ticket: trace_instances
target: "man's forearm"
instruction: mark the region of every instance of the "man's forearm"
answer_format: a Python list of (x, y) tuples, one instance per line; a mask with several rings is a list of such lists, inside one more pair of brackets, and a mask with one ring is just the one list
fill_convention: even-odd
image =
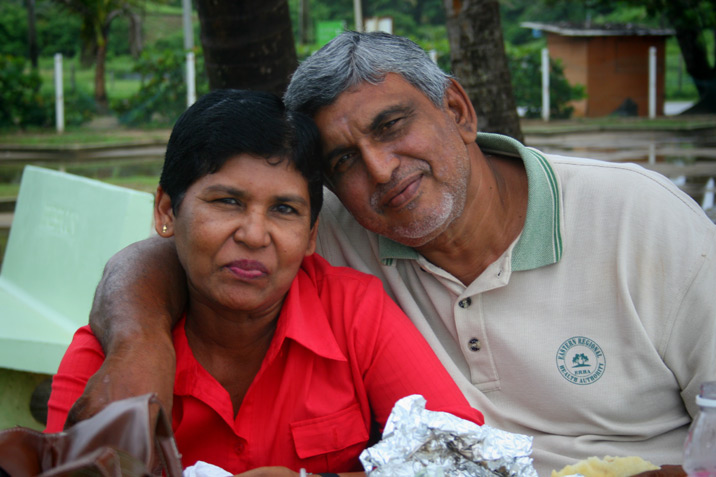
[(64, 427), (69, 427), (78, 421), (91, 417), (113, 401), (148, 393), (156, 393), (169, 415), (173, 402), (173, 383), (175, 372), (175, 358), (171, 330), (184, 308), (186, 299), (186, 284), (184, 272), (178, 260), (172, 239), (151, 238), (129, 246), (112, 257), (106, 267), (95, 296), (90, 318), (90, 325), (103, 346), (106, 357), (100, 369), (89, 380), (82, 395), (70, 410)]
[(172, 326), (178, 319), (186, 303), (186, 284), (185, 275), (177, 257), (173, 240), (154, 237), (131, 245), (114, 255), (107, 264), (95, 295), (90, 315), (90, 326), (102, 345), (107, 354), (111, 354), (115, 346), (120, 346), (128, 341), (134, 342), (153, 339), (159, 336), (168, 337)]

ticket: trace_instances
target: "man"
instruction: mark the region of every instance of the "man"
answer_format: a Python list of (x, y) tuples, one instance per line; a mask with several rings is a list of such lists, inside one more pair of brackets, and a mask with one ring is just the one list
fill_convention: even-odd
[[(543, 475), (586, 456), (638, 455), (659, 465), (679, 463), (686, 431), (696, 410), (694, 398), (702, 381), (716, 379), (716, 308), (712, 296), (716, 286), (716, 227), (696, 204), (665, 178), (636, 166), (545, 155), (502, 135), (478, 134), (475, 111), (459, 83), (441, 72), (416, 44), (396, 36), (347, 32), (342, 34), (299, 66), (284, 97), (288, 107), (312, 114), (321, 132), (329, 193), (320, 219), (318, 251), (335, 265), (346, 265), (375, 274), (423, 334), (473, 406), (481, 410), (491, 426), (534, 436), (535, 467)], [(166, 397), (171, 383), (162, 382), (154, 368), (168, 369), (173, 356), (168, 336), (171, 320), (184, 304), (174, 251), (149, 239), (112, 259), (98, 290), (92, 320), (110, 355), (77, 410), (89, 414), (106, 400), (159, 388)], [(128, 369), (127, 358), (148, 363), (143, 369)]]

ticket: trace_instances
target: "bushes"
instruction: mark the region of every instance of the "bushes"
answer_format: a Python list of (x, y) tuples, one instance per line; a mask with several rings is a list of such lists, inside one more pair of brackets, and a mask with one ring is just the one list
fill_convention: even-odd
[[(507, 55), (512, 78), (513, 91), (517, 105), (526, 108), (525, 116), (529, 118), (541, 117), (542, 100), (541, 43), (533, 43), (519, 47), (507, 47)], [(570, 85), (563, 74), (563, 68), (560, 63), (550, 60), (550, 117), (554, 119), (565, 119), (570, 117), (574, 108), (569, 105), (569, 101), (585, 98), (585, 88), (581, 85)]]
[[(38, 73), (27, 68), (26, 60), (10, 55), (0, 55), (0, 128), (50, 127), (54, 125), (55, 119), (55, 101), (53, 92), (41, 92), (42, 81)], [(65, 124), (69, 126), (80, 125), (91, 119), (95, 111), (95, 104), (91, 95), (78, 90), (64, 94)]]
[[(133, 68), (133, 72), (142, 76), (142, 86), (136, 94), (128, 99), (113, 102), (112, 107), (120, 116), (120, 121), (125, 124), (132, 125), (146, 124), (163, 125), (171, 125), (186, 108), (187, 87), (185, 80), (185, 53), (181, 48), (167, 49), (162, 50), (147, 48), (143, 52)], [(203, 55), (196, 54), (196, 93), (198, 97), (209, 91), (203, 65)]]
[(40, 93), (41, 80), (39, 74), (35, 71), (26, 72), (24, 59), (5, 54), (0, 56), (0, 127), (24, 127), (32, 125), (43, 126), (49, 124), (49, 116), (46, 100)]

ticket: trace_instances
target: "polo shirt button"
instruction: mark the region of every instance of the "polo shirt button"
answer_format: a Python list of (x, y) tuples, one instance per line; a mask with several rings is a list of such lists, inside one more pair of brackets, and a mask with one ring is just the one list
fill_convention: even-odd
[(241, 454), (244, 450), (245, 448), (245, 444), (242, 442), (239, 443), (235, 445), (235, 450), (237, 454)]
[(479, 339), (475, 338), (473, 338), (469, 340), (468, 345), (470, 350), (474, 352), (476, 352), (480, 350), (481, 349), (481, 345)]
[(472, 298), (468, 297), (459, 302), (459, 306), (464, 309), (469, 307), (471, 304), (471, 299)]

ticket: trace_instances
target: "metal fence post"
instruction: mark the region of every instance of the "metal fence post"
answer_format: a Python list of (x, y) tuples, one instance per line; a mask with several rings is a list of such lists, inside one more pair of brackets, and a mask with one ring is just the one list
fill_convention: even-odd
[(65, 125), (64, 112), (63, 74), (62, 69), (62, 53), (56, 53), (54, 57), (55, 94), (56, 114), (56, 124), (57, 132), (62, 133), (64, 130)]

